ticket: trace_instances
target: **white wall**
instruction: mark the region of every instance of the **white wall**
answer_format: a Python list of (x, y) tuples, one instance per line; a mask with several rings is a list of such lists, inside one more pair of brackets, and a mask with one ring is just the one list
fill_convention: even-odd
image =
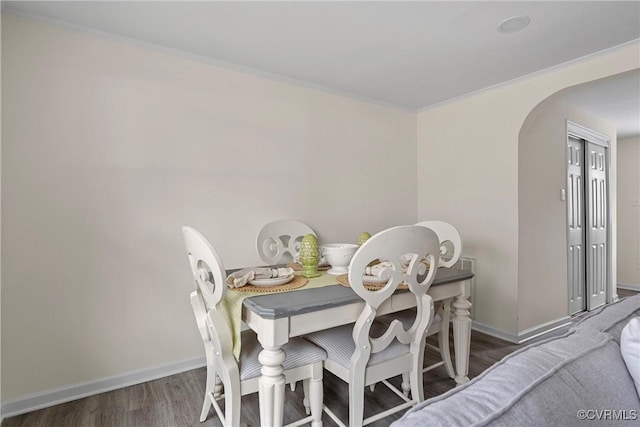
[(500, 105), (482, 96), (475, 96), (419, 113), (418, 118), (418, 220), (442, 220), (450, 222), (460, 230), (464, 244), (463, 255), (477, 257), (475, 300), (475, 320), (507, 330), (513, 330), (512, 323), (517, 314), (516, 297), (514, 286), (517, 279), (517, 260), (510, 259), (517, 251), (517, 166), (517, 143), (510, 142), (509, 127), (505, 127)]
[(416, 222), (416, 115), (412, 113), (285, 84), (58, 27), (3, 15), (2, 32), (2, 228), (2, 398), (9, 401), (29, 394), (203, 356), (188, 300), (191, 281), (180, 226), (192, 225), (209, 237), (230, 267), (260, 263), (253, 243), (260, 227), (270, 220), (288, 217), (301, 219), (313, 227), (323, 241), (354, 241), (362, 231), (376, 232), (386, 227)]
[[(2, 246), (0, 243), (0, 403), (2, 402), (2, 342), (1, 338), (2, 324), (2, 274)], [(2, 130), (1, 119), (2, 115), (1, 112), (2, 108), (0, 102), (0, 242), (2, 242), (2, 202), (2, 158), (1, 154), (2, 152)], [(2, 405), (0, 404), (0, 423), (2, 422), (3, 416)], [(2, 23), (0, 19), (0, 45), (1, 47), (2, 33)], [(0, 60), (0, 81), (2, 81), (1, 62), (1, 57)], [(0, 84), (0, 99), (2, 99), (1, 93), (2, 92)]]
[(609, 151), (610, 160), (609, 171), (609, 185), (612, 191), (608, 192), (610, 207), (615, 213), (616, 197), (615, 187), (616, 163), (616, 129), (614, 125), (585, 113), (567, 104), (558, 93), (538, 105), (531, 113), (525, 122), (520, 133), (518, 153), (519, 157), (518, 220), (519, 224), (518, 271), (518, 330), (523, 331), (548, 322), (568, 316), (567, 248), (566, 237), (567, 217), (566, 202), (560, 199), (560, 189), (566, 189), (567, 180), (566, 169), (567, 120), (571, 121), (608, 136), (610, 140)]
[(441, 219), (451, 222), (460, 229), (465, 245), (464, 254), (477, 257), (475, 325), (486, 330), (498, 331), (516, 339), (521, 329), (518, 318), (523, 308), (519, 307), (518, 290), (518, 232), (518, 150), (519, 132), (528, 114), (544, 99), (567, 87), (638, 68), (639, 63), (638, 42), (614, 50), (569, 64), (520, 80), (418, 113), (417, 149), (418, 153), (418, 220)]
[(618, 217), (618, 262), (617, 267), (618, 283), (640, 287), (640, 207), (637, 202), (640, 201), (640, 136), (637, 136), (618, 140)]

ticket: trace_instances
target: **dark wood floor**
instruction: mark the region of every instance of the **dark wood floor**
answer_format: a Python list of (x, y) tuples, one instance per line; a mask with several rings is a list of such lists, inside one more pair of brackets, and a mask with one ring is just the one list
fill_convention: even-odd
[[(149, 382), (97, 395), (6, 419), (1, 427), (70, 426), (144, 426), (155, 427), (164, 426), (177, 427), (187, 426), (220, 427), (221, 423), (212, 412), (205, 424), (198, 421), (202, 403), (206, 370), (201, 368)], [(513, 344), (473, 330), (471, 340), (469, 377), (474, 378), (490, 366), (524, 345)], [(325, 373), (324, 384), (324, 401), (341, 419), (348, 420), (348, 385), (329, 373)], [(455, 384), (441, 367), (424, 374), (425, 397), (429, 398), (443, 393), (453, 388)], [(366, 417), (400, 400), (380, 383), (373, 393), (366, 388)], [(295, 392), (286, 389), (285, 423), (304, 416), (302, 403), (302, 388), (299, 384)], [(242, 397), (242, 426), (259, 426), (258, 396), (254, 394)], [(402, 414), (396, 414), (370, 425), (376, 427), (385, 427)], [(325, 426), (332, 427), (336, 424), (324, 413), (323, 420)], [(632, 295), (636, 292), (619, 290), (619, 297)], [(437, 359), (427, 351), (427, 361)], [(568, 327), (551, 333), (555, 335), (565, 332)], [(398, 385), (399, 381), (395, 379), (392, 383)]]

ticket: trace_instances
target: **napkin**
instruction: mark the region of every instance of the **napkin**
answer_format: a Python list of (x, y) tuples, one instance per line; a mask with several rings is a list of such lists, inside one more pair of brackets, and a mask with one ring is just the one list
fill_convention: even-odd
[[(393, 264), (388, 261), (382, 261), (378, 263), (370, 266), (365, 267), (365, 275), (380, 277), (382, 279), (387, 279), (390, 277), (389, 273), (383, 274), (384, 269), (389, 268), (393, 268)], [(405, 254), (400, 257), (400, 262), (403, 268), (404, 273), (409, 266), (409, 265), (413, 256), (410, 254)], [(429, 266), (427, 259), (422, 259), (421, 263), (422, 262)]]
[(227, 279), (227, 284), (229, 288), (238, 288), (244, 286), (250, 281), (256, 279), (264, 279), (281, 277), (293, 275), (295, 271), (291, 268), (271, 268), (265, 267), (263, 268), (248, 268), (240, 270), (229, 275)]
[(387, 268), (392, 268), (393, 264), (388, 261), (383, 261), (371, 266), (367, 266), (365, 269), (365, 275), (380, 277), (382, 279), (387, 279), (391, 276), (388, 272), (383, 276), (383, 270)]

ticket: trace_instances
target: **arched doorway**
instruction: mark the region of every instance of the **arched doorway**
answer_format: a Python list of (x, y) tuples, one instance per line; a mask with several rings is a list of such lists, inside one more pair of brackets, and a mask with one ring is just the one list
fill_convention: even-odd
[[(617, 135), (615, 123), (580, 108), (570, 101), (577, 99), (573, 95), (592, 86), (631, 76), (639, 76), (638, 69), (564, 89), (543, 100), (529, 113), (520, 130), (518, 148), (519, 260), (518, 298), (521, 303), (534, 304), (541, 308), (537, 313), (529, 312), (527, 317), (520, 320), (520, 329), (526, 329), (528, 325), (540, 325), (564, 312), (567, 319), (576, 309), (571, 307), (570, 268), (568, 233), (569, 183), (568, 177), (569, 153), (568, 123), (579, 124), (575, 129), (583, 129), (592, 131), (591, 135), (600, 135), (609, 140), (604, 157), (609, 168), (606, 185), (603, 190), (609, 203), (605, 216), (608, 226), (607, 270), (597, 270), (605, 276), (605, 287), (600, 295), (600, 303), (609, 302), (617, 298), (615, 269), (617, 256), (615, 223), (616, 219), (616, 173)], [(585, 141), (585, 134), (573, 133), (576, 139)], [(587, 280), (587, 262), (579, 268), (583, 271)]]

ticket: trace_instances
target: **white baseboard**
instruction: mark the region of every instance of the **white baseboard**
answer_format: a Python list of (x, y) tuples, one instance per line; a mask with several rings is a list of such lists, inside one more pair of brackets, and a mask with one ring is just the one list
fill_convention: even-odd
[(617, 283), (617, 288), (634, 291), (640, 292), (640, 284), (621, 283)]
[(206, 362), (204, 356), (179, 362), (148, 368), (133, 372), (97, 380), (58, 388), (21, 397), (2, 403), (1, 407), (2, 417), (6, 418), (82, 398), (125, 387), (161, 378), (205, 366)]
[(474, 320), (472, 323), (472, 329), (497, 338), (513, 343), (518, 343), (518, 335), (514, 334), (498, 329), (485, 325)]
[(519, 339), (519, 343), (523, 343), (540, 336), (571, 324), (571, 316), (567, 316), (527, 329), (523, 331), (518, 334)]
[(571, 318), (568, 316), (533, 327), (516, 334), (511, 333), (482, 324), (475, 321), (472, 322), (472, 329), (497, 338), (516, 344), (522, 344), (532, 339), (560, 328), (569, 325), (571, 322)]

